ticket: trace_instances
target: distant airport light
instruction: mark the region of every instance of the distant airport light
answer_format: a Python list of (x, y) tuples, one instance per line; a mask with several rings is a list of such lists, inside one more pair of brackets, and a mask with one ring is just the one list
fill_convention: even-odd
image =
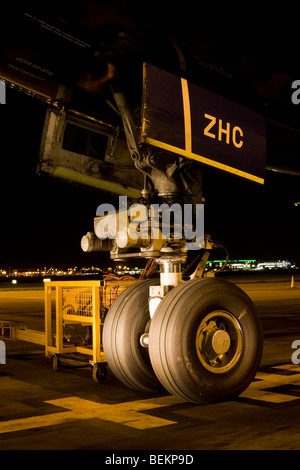
[(17, 280), (13, 279), (12, 282), (12, 284), (17, 284)]

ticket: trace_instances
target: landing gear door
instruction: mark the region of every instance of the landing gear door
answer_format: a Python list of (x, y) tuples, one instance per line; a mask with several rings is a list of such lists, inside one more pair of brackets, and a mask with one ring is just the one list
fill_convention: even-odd
[(38, 171), (39, 174), (46, 175), (81, 186), (120, 195), (125, 195), (129, 198), (136, 198), (140, 196), (140, 189), (143, 184), (143, 177), (137, 173), (127, 147), (125, 139), (121, 138), (119, 128), (91, 117), (83, 115), (79, 112), (74, 110), (58, 110), (49, 108), (47, 112), (41, 141)]
[(261, 114), (229, 99), (205, 89), (191, 82), (148, 64), (144, 64), (144, 82), (141, 141), (151, 145), (233, 174), (246, 179), (262, 184), (264, 180), (266, 160), (266, 147), (265, 124)]

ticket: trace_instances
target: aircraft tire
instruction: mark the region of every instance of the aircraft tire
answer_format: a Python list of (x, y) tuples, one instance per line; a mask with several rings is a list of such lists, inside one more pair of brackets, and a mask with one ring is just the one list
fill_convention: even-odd
[(140, 344), (140, 338), (145, 331), (149, 322), (150, 318), (148, 306), (149, 286), (159, 284), (159, 280), (154, 279), (150, 280), (144, 280), (130, 286), (118, 296), (109, 310), (104, 322), (103, 333), (103, 347), (108, 365), (113, 374), (124, 384), (130, 388), (148, 392), (153, 392), (163, 388), (154, 373), (152, 368), (147, 349)]
[(229, 400), (243, 392), (253, 380), (259, 366), (262, 354), (263, 338), (261, 323), (253, 303), (243, 290), (227, 281), (214, 278), (204, 278), (186, 281), (172, 289), (160, 303), (151, 321), (149, 332), (149, 355), (155, 374), (166, 390), (170, 393), (192, 403), (208, 403)]

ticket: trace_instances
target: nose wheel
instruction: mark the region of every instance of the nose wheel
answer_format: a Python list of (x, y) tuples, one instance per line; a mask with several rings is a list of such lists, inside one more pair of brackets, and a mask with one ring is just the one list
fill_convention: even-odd
[(148, 305), (149, 287), (160, 282), (151, 280), (142, 281), (127, 288), (117, 299), (109, 311), (105, 321), (103, 333), (103, 344), (107, 362), (115, 376), (123, 383), (131, 388), (151, 392), (156, 391), (163, 387), (172, 394), (192, 403), (203, 403), (228, 400), (240, 394), (249, 386), (257, 371), (262, 356), (263, 338), (261, 324), (254, 305), (249, 297), (235, 285), (221, 279), (201, 278), (181, 283), (172, 289), (160, 302), (151, 320)]
[(141, 345), (140, 339), (147, 331), (150, 319), (148, 303), (149, 289), (150, 285), (159, 284), (159, 280), (145, 280), (132, 285), (122, 292), (114, 302), (105, 319), (103, 330), (103, 345), (104, 351), (108, 365), (115, 376), (124, 384), (130, 388), (148, 392), (156, 391), (162, 388), (160, 383), (153, 371), (148, 354), (148, 350)]
[(162, 384), (169, 392), (190, 402), (201, 403), (227, 400), (238, 395), (248, 387), (255, 375), (261, 359), (263, 342), (261, 324), (251, 299), (238, 287), (224, 280), (202, 278), (182, 283), (169, 292), (159, 305), (150, 324), (149, 337), (149, 355), (154, 372)]

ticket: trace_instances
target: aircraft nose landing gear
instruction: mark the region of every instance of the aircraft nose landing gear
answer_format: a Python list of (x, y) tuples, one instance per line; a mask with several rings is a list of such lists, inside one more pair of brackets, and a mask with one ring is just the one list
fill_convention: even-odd
[[(192, 276), (186, 281), (180, 265), (186, 258), (190, 245), (187, 240), (197, 238), (189, 227), (197, 226), (197, 211), (190, 220), (180, 219), (187, 230), (186, 238), (177, 235), (178, 218), (174, 215), (172, 229), (165, 236), (163, 218), (155, 218), (150, 198), (151, 191), (163, 202), (162, 209), (166, 203), (181, 207), (186, 202), (197, 209), (197, 200), (202, 201), (200, 176), (186, 170), (184, 161), (167, 153), (156, 159), (147, 146), (141, 146), (136, 136), (138, 127), (122, 93), (118, 92), (115, 96), (124, 124), (128, 146), (138, 170), (144, 172), (145, 180), (152, 180), (145, 213), (150, 215), (150, 221), (158, 236), (153, 236), (148, 231), (143, 246), (132, 235), (120, 237), (122, 243), (118, 245), (118, 237), (111, 251), (111, 258), (118, 260), (133, 257), (155, 258), (160, 267), (160, 279), (142, 281), (127, 288), (116, 300), (106, 316), (103, 332), (103, 345), (108, 365), (119, 380), (131, 388), (150, 392), (158, 391), (162, 385), (168, 392), (192, 403), (202, 403), (228, 400), (240, 394), (249, 386), (255, 375), (261, 359), (263, 342), (261, 324), (252, 301), (243, 291), (233, 284), (217, 278), (202, 277), (210, 248), (209, 243), (204, 249), (205, 253)], [(133, 249), (139, 250), (134, 254)]]
[[(103, 345), (108, 365), (119, 380), (131, 388), (151, 392), (159, 390), (161, 385), (172, 394), (192, 403), (201, 403), (228, 400), (240, 394), (249, 386), (255, 375), (261, 359), (263, 342), (260, 321), (253, 303), (245, 293), (235, 285), (221, 279), (212, 277), (192, 277), (202, 275), (206, 261), (206, 253), (212, 248), (208, 242), (205, 253), (194, 273), (186, 281), (181, 269), (181, 264), (186, 258), (185, 241), (161, 240), (162, 245), (156, 250), (156, 262), (160, 267), (160, 279), (139, 282), (124, 291), (117, 299), (107, 314), (103, 331)], [(150, 257), (144, 247), (142, 253)], [(114, 256), (123, 257), (120, 252)]]

